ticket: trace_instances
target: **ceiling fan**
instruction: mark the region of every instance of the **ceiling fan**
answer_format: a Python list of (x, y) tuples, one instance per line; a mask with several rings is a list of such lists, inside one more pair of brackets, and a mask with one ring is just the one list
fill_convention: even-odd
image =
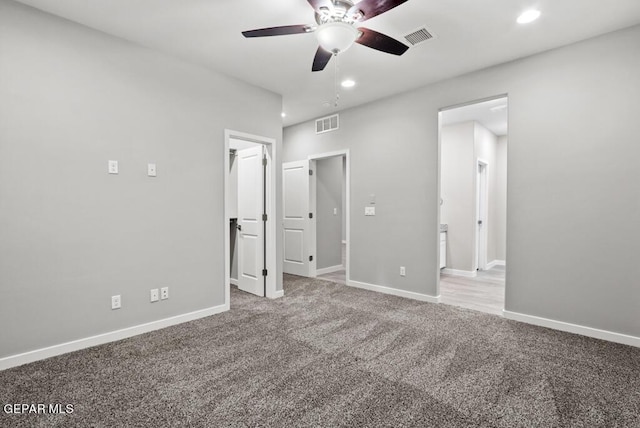
[(359, 23), (365, 21), (388, 11), (406, 2), (408, 0), (363, 0), (355, 4), (350, 0), (307, 0), (314, 9), (317, 25), (294, 25), (264, 28), (241, 32), (247, 38), (311, 33), (315, 32), (320, 46), (318, 48), (313, 61), (312, 71), (320, 71), (325, 68), (331, 57), (349, 48), (354, 42), (380, 51), (396, 55), (401, 55), (408, 49), (406, 45), (386, 35), (364, 27), (355, 27)]

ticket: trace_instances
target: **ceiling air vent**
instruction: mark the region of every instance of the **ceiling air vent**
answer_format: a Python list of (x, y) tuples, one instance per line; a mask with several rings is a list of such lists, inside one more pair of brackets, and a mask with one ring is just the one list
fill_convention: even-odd
[(339, 128), (339, 118), (337, 114), (330, 116), (321, 118), (316, 120), (315, 124), (316, 128), (316, 134), (319, 134), (327, 132), (333, 131)]
[(422, 27), (417, 30), (410, 33), (403, 37), (413, 46), (431, 39), (435, 36), (424, 27)]

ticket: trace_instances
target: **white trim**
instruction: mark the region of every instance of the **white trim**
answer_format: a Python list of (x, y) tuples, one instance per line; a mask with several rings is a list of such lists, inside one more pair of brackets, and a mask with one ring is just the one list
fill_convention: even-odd
[(276, 290), (274, 294), (270, 296), (267, 296), (272, 299), (280, 298), (284, 296), (284, 290)]
[(486, 269), (487, 270), (497, 266), (506, 266), (506, 264), (505, 260), (493, 260), (493, 261), (487, 264)]
[(441, 269), (441, 273), (450, 275), (473, 278), (477, 276), (477, 271), (469, 271), (446, 268), (442, 268), (444, 269)]
[(632, 336), (593, 328), (549, 319), (530, 315), (503, 310), (503, 314), (505, 318), (526, 323), (549, 328), (590, 337), (631, 346), (640, 347), (640, 337)]
[(326, 268), (316, 269), (316, 275), (322, 275), (331, 273), (339, 271), (344, 269), (346, 268), (342, 265), (337, 265), (329, 267)]
[(266, 211), (268, 216), (266, 237), (267, 241), (266, 269), (269, 273), (266, 280), (266, 297), (274, 297), (276, 293), (276, 277), (277, 269), (276, 254), (277, 250), (276, 241), (277, 231), (276, 210), (276, 186), (278, 166), (281, 170), (281, 164), (276, 165), (277, 153), (276, 139), (225, 129), (224, 134), (224, 167), (223, 176), (224, 198), (224, 244), (223, 252), (225, 256), (224, 269), (225, 301), (228, 306), (230, 302), (230, 239), (228, 205), (229, 191), (229, 159), (230, 139), (238, 139), (264, 145), (268, 159), (267, 172), (267, 192)]
[(238, 279), (232, 278), (230, 278), (229, 283), (232, 285), (238, 286)]
[(72, 341), (15, 355), (5, 357), (0, 359), (0, 370), (3, 370), (44, 359), (116, 341), (187, 322), (210, 316), (230, 310), (228, 303), (217, 306), (208, 308), (151, 322), (114, 331)]
[(355, 281), (347, 281), (347, 285), (353, 287), (386, 294), (402, 297), (425, 302), (436, 303), (440, 303), (440, 296), (434, 296), (402, 290), (394, 288)]
[(348, 284), (350, 280), (350, 241), (351, 243), (350, 235), (351, 209), (350, 173), (350, 149), (334, 151), (311, 155), (308, 156), (308, 160), (315, 160), (339, 156), (345, 156), (346, 193), (345, 200), (346, 207), (342, 207), (345, 209), (345, 219), (346, 223), (345, 228), (346, 239), (341, 242), (346, 246), (345, 250), (346, 254), (345, 261), (345, 275), (346, 283)]

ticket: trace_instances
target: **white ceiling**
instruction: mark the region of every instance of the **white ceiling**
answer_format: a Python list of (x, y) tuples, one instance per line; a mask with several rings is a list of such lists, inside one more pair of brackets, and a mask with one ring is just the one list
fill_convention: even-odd
[[(367, 21), (361, 25), (404, 41), (402, 36), (424, 25), (437, 37), (411, 48), (401, 58), (357, 45), (340, 55), (340, 76), (356, 79), (356, 87), (341, 91), (340, 110), (447, 78), (533, 54), (640, 23), (640, 0), (617, 0), (605, 2), (598, 0), (410, 0), (390, 11)], [(305, 34), (247, 39), (240, 34), (245, 30), (274, 26), (315, 23), (313, 10), (305, 0), (18, 0), (24, 3), (96, 29), (202, 65), (283, 95), (284, 126), (333, 113), (336, 109), (322, 105), (333, 97), (333, 63), (322, 72), (310, 72), (317, 44), (314, 34)], [(514, 22), (521, 11), (533, 6), (542, 10), (542, 17), (532, 24), (520, 25)]]
[(494, 99), (450, 109), (446, 110), (441, 113), (441, 125), (446, 126), (463, 122), (474, 121), (478, 122), (498, 136), (508, 135), (508, 99), (504, 97), (502, 98)]

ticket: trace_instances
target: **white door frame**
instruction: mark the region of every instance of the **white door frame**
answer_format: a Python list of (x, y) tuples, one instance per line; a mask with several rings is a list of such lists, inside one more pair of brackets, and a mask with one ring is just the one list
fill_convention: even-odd
[[(345, 227), (346, 241), (346, 266), (345, 270), (346, 284), (349, 285), (350, 281), (350, 206), (350, 150), (348, 149), (335, 151), (318, 154), (309, 155), (307, 160), (312, 161), (334, 157), (340, 156), (344, 156), (346, 169), (345, 175), (346, 185), (346, 191), (345, 204), (347, 206), (342, 208), (346, 210), (345, 213), (346, 223)], [(316, 222), (313, 222), (311, 226), (311, 241), (314, 244), (313, 253), (317, 255), (316, 226)], [(315, 267), (311, 277), (316, 277), (317, 273)]]
[[(477, 157), (475, 178), (476, 184), (476, 214), (475, 218), (476, 222), (475, 229), (475, 261), (476, 269), (481, 270), (486, 270), (487, 264), (488, 238), (488, 217), (489, 163), (485, 160)], [(479, 220), (483, 220), (482, 227), (479, 227)], [(481, 179), (481, 174), (484, 177)]]
[(225, 304), (226, 308), (230, 309), (230, 230), (229, 197), (230, 193), (229, 184), (229, 172), (230, 164), (229, 159), (230, 139), (242, 140), (264, 145), (267, 158), (267, 166), (266, 189), (267, 197), (265, 203), (265, 207), (268, 219), (266, 229), (266, 268), (268, 272), (266, 279), (266, 297), (271, 298), (279, 297), (276, 288), (276, 248), (277, 224), (275, 211), (276, 205), (276, 169), (274, 162), (276, 158), (276, 139), (225, 129), (224, 138), (224, 167), (223, 176), (224, 198), (224, 246), (225, 262), (224, 266)]

